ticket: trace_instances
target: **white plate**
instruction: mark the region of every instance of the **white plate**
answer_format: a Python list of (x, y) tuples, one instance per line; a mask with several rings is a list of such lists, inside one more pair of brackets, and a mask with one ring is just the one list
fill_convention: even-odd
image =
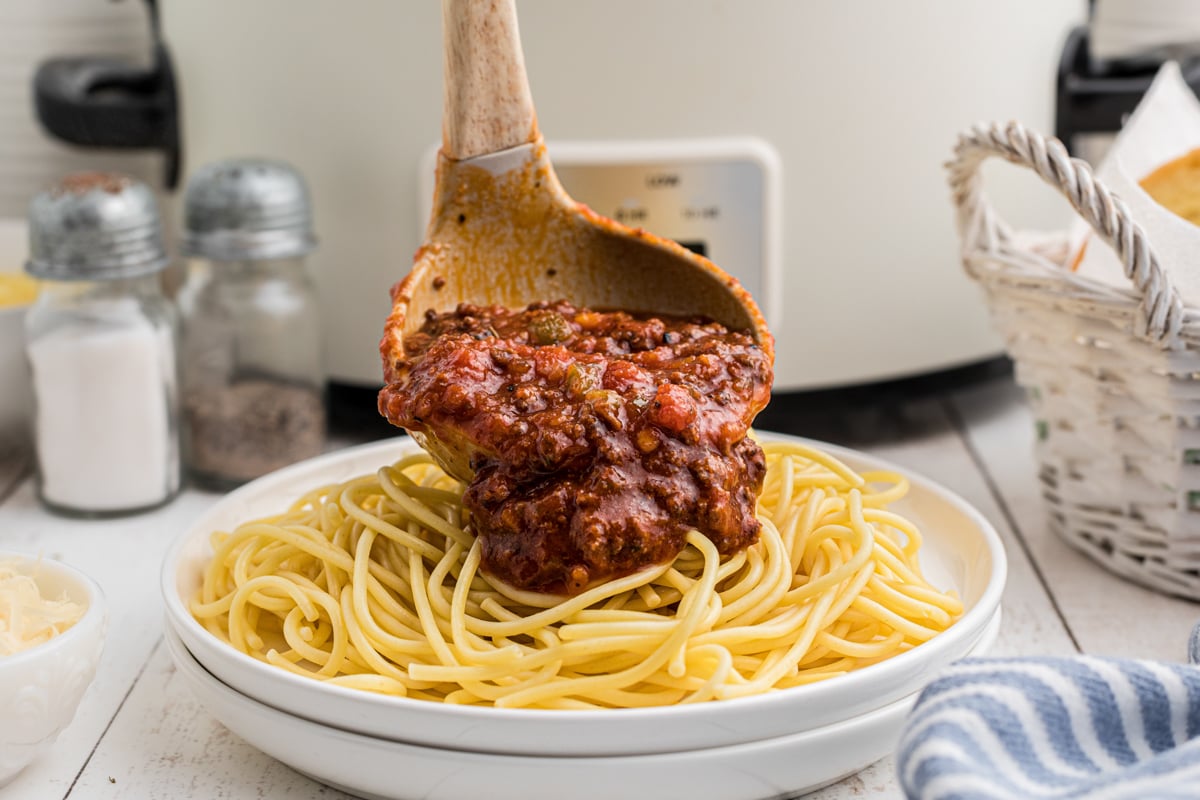
[[(997, 533), (982, 515), (949, 490), (908, 470), (851, 450), (808, 440), (859, 470), (881, 469), (902, 472), (911, 481), (911, 493), (893, 507), (919, 525), (925, 537), (921, 558), (926, 575), (939, 587), (956, 589), (964, 601), (966, 612), (951, 628), (918, 647), (880, 663), (834, 679), (759, 696), (692, 705), (600, 711), (508, 709), (457, 706), (386, 696), (335, 686), (288, 673), (241, 653), (211, 635), (187, 611), (186, 602), (200, 586), (202, 566), (210, 559), (209, 534), (279, 510), (310, 488), (373, 471), (416, 446), (409, 439), (401, 438), (343, 450), (304, 462), (256, 480), (220, 500), (174, 543), (165, 559), (161, 579), (168, 625), (203, 666), (230, 687), (261, 702), (320, 723), (381, 738), (443, 748), (496, 753), (554, 755), (623, 755), (711, 748), (798, 733), (854, 717), (898, 701), (923, 687), (933, 672), (972, 651), (998, 608), (1006, 572), (1005, 554)], [(763, 433), (763, 439), (787, 437)]]
[(201, 702), (223, 725), (254, 747), (318, 781), (362, 797), (381, 800), (457, 800), (486, 797), (490, 800), (608, 800), (620, 797), (652, 797), (662, 800), (751, 800), (789, 796), (819, 788), (862, 769), (892, 751), (915, 695), (909, 695), (864, 715), (797, 734), (725, 747), (666, 754), (594, 757), (545, 757), (503, 755), (424, 747), (338, 730), (273, 709), (227, 687), (195, 660), (172, 630), (165, 637), (179, 672)]

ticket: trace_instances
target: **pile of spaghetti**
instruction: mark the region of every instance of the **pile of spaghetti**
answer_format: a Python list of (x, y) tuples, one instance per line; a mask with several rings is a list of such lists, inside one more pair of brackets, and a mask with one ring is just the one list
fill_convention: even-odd
[(907, 493), (907, 479), (893, 473), (856, 473), (825, 453), (792, 442), (765, 442), (768, 468), (757, 511), (763, 529), (756, 545), (723, 560), (707, 537), (693, 531), (675, 562), (595, 586), (570, 599), (523, 593), (488, 580), (461, 505), (462, 487), (419, 452), (367, 476), (314, 490), (283, 513), (212, 535), (213, 556), (190, 610), (212, 633), (245, 653), (300, 675), (367, 690), (443, 702), (511, 707), (577, 708), (667, 705), (751, 695), (826, 679), (904, 652), (947, 629), (963, 611), (959, 599), (928, 584), (918, 568), (921, 535), (914, 525), (886, 507)]

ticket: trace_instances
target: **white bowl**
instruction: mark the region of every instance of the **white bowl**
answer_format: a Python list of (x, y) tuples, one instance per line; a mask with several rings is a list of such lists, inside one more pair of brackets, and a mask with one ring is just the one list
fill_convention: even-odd
[(298, 464), (252, 482), (219, 501), (173, 544), (163, 564), (162, 583), (168, 628), (176, 632), (196, 659), (223, 683), (263, 703), (330, 726), (395, 741), (480, 752), (569, 756), (625, 755), (712, 748), (793, 734), (831, 724), (892, 704), (922, 688), (934, 671), (971, 652), (997, 611), (1006, 573), (1005, 551), (995, 530), (977, 511), (948, 490), (910, 471), (850, 450), (812, 442), (858, 470), (885, 469), (906, 473), (911, 483), (910, 495), (894, 507), (919, 525), (925, 537), (921, 558), (926, 575), (938, 586), (957, 589), (967, 608), (959, 621), (927, 643), (885, 661), (830, 680), (758, 696), (691, 705), (598, 711), (507, 709), (459, 706), (381, 695), (322, 683), (289, 673), (245, 655), (210, 634), (187, 611), (187, 601), (200, 586), (202, 566), (210, 559), (209, 534), (281, 509), (314, 486), (336, 482), (377, 469), (416, 447), (409, 439), (398, 439), (347, 449)]
[(72, 627), (44, 643), (9, 656), (0, 656), (0, 786), (10, 780), (47, 748), (71, 721), (87, 688), (93, 680), (102, 649), (107, 621), (107, 610), (100, 587), (90, 578), (77, 570), (51, 559), (15, 553), (0, 552), (0, 560), (16, 559), (22, 562), (21, 571), (33, 575), (43, 596), (53, 598), (65, 597), (86, 607), (83, 616)]
[(801, 733), (730, 746), (676, 753), (596, 757), (546, 757), (503, 755), (426, 747), (347, 732), (274, 709), (226, 686), (195, 660), (172, 630), (166, 632), (166, 640), (180, 674), (200, 701), (224, 726), (254, 747), (318, 781), (361, 797), (383, 800), (456, 800), (487, 797), (491, 800), (610, 800), (618, 796), (697, 800), (748, 800), (755, 798), (791, 796), (819, 788), (858, 771), (891, 752), (917, 695), (908, 695), (866, 714)]

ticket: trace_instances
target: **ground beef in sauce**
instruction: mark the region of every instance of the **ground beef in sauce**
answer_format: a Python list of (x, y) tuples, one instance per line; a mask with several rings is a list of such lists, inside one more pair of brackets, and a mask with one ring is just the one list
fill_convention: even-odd
[(391, 366), (400, 379), (381, 390), (380, 411), (394, 424), (439, 438), (469, 442), (474, 477), (463, 499), (481, 543), (484, 571), (512, 585), (533, 591), (574, 594), (591, 583), (669, 561), (683, 548), (687, 531), (695, 528), (710, 538), (724, 555), (751, 545), (760, 530), (753, 511), (765, 470), (764, 453), (745, 433), (768, 399), (772, 377), (771, 361), (750, 336), (709, 321), (593, 311), (560, 302), (533, 304), (523, 311), (463, 304), (454, 313), (429, 314), (420, 332), (405, 338), (405, 361)]

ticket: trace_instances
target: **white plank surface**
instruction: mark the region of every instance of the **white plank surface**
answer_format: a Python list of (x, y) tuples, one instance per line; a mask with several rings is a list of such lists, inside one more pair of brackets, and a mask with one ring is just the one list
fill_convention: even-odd
[[(342, 798), (346, 796), (313, 782), (254, 750), (221, 727), (196, 702), (175, 672), (160, 638), (162, 610), (158, 592), (158, 566), (171, 539), (216, 499), (216, 495), (189, 491), (165, 509), (139, 517), (103, 522), (65, 520), (39, 508), (28, 480), (0, 504), (0, 547), (43, 552), (80, 566), (100, 581), (110, 604), (110, 630), (99, 674), (76, 719), (51, 752), (0, 792), (2, 800), (57, 798), (189, 799), (194, 798)], [(1055, 596), (1085, 649), (1115, 647), (1121, 639), (1153, 639), (1155, 634), (1137, 630), (1102, 634), (1098, 621), (1105, 615), (1087, 606), (1096, 567), (1036, 533), (1036, 517), (1029, 499), (1033, 475), (1019, 433), (1030, 425), (1017, 395), (988, 388), (978, 393), (960, 393), (952, 404), (939, 399), (910, 404), (901, 410), (916, 435), (865, 449), (946, 485), (978, 508), (1000, 530), (1010, 557), (1009, 581), (1003, 602), (1005, 620), (994, 654), (1070, 654), (1076, 650), (1036, 571), (1056, 575)], [(900, 797), (890, 757), (845, 781), (812, 795), (821, 800)], [(1173, 628), (1186, 616), (1177, 604), (1110, 579), (1113, 585), (1101, 584), (1133, 607), (1171, 610)], [(1030, 539), (1029, 550), (1039, 562), (1036, 570), (1008, 522), (1010, 516)], [(1122, 616), (1136, 629), (1133, 611)]]
[(287, 798), (291, 800), (338, 800), (350, 796), (310, 780), (251, 747), (222, 726), (200, 706), (176, 672), (165, 645), (160, 643), (121, 711), (80, 776), (70, 796), (92, 800), (148, 800), (152, 798)]

